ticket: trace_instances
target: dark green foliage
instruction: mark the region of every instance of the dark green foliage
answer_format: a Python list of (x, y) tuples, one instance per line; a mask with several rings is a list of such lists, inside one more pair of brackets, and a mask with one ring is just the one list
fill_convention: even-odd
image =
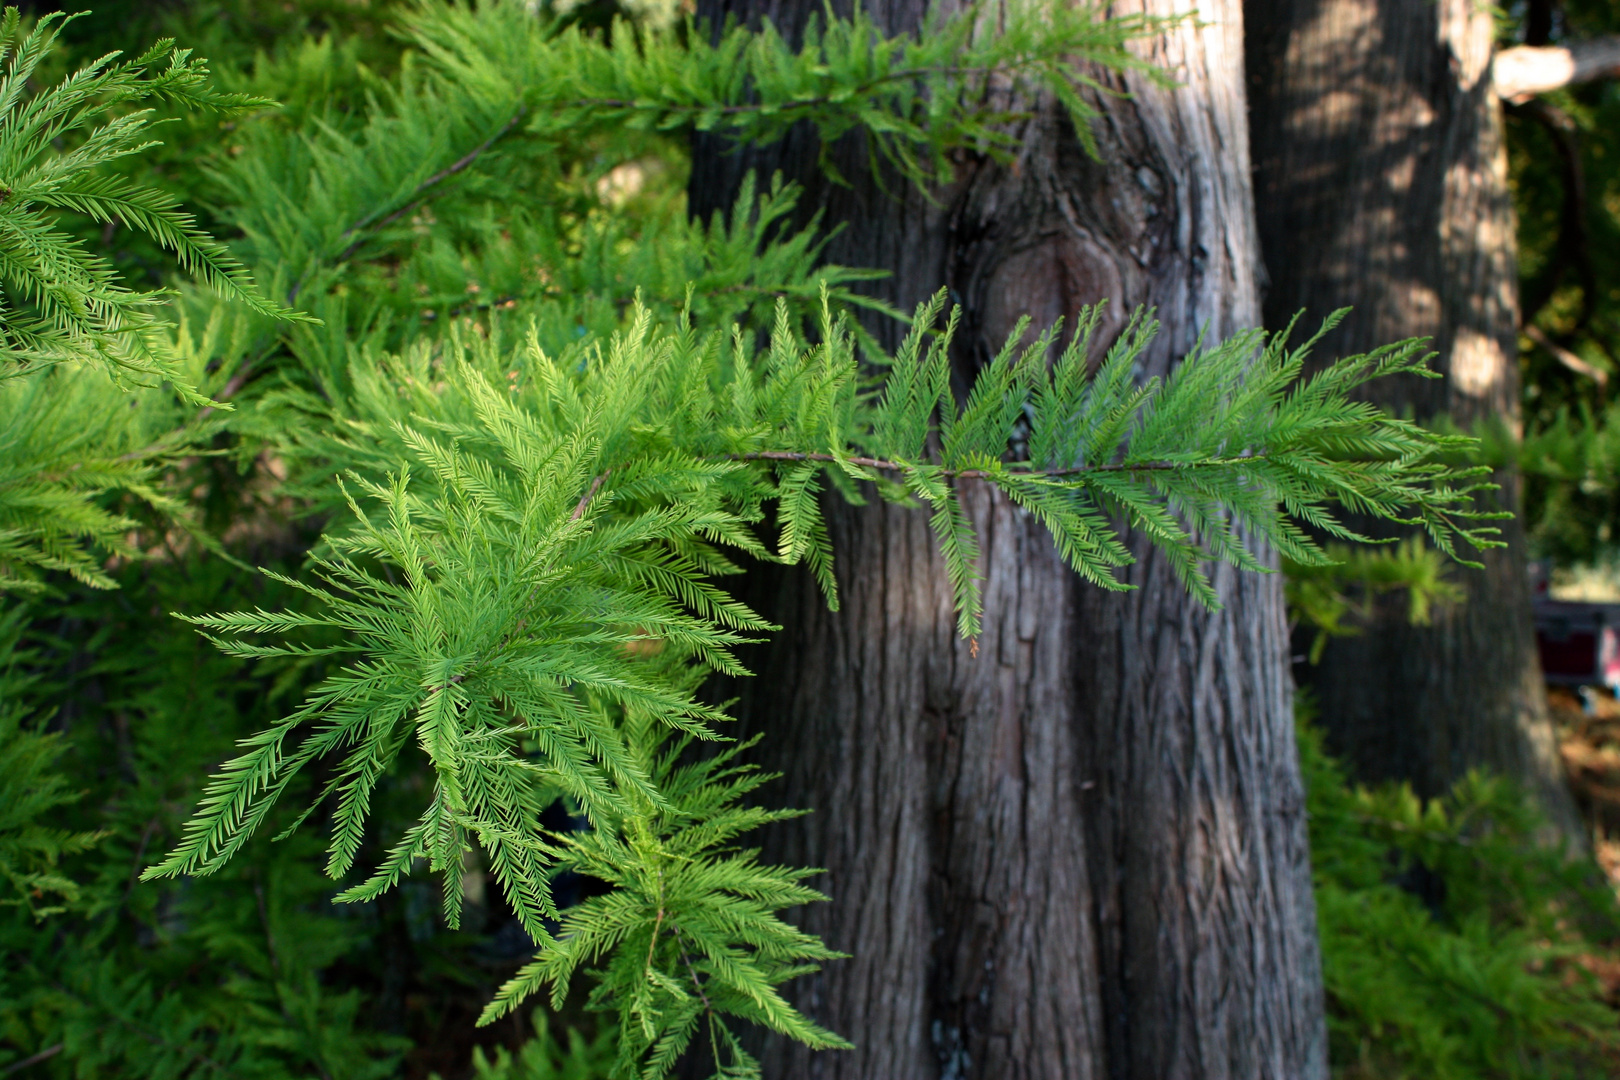
[(80, 901), (80, 886), (58, 869), (63, 857), (87, 851), (100, 837), (99, 833), (71, 831), (46, 824), (77, 797), (57, 770), (64, 748), (60, 735), (43, 732), (23, 699), (37, 678), (26, 673), (24, 666), (37, 658), (19, 649), (23, 610), (15, 608), (0, 615), (0, 875), (5, 876), (7, 895), (0, 904), (24, 907), (37, 920), (66, 910), (63, 905)]
[(106, 588), (111, 581), (96, 564), (108, 554), (134, 555), (125, 537), (136, 521), (109, 509), (103, 496), (112, 491), (140, 500), (153, 510), (184, 518), (181, 505), (156, 482), (164, 465), (210, 432), (205, 424), (179, 431), (184, 412), (158, 382), (166, 380), (186, 405), (210, 400), (196, 389), (205, 372), (178, 348), (171, 324), (157, 318), (163, 291), (129, 289), (107, 259), (88, 253), (83, 241), (62, 228), (62, 217), (76, 213), (98, 224), (117, 222), (150, 238), (215, 292), (273, 321), (291, 314), (257, 296), (240, 262), (197, 227), (170, 192), (119, 175), (106, 167), (151, 147), (152, 109), (131, 107), (151, 99), (229, 115), (268, 105), (266, 101), (210, 88), (206, 65), (166, 39), (124, 64), (109, 52), (45, 90), (31, 86), (41, 64), (57, 45), (60, 18), (51, 14), (26, 30), (15, 8), (7, 8), (0, 20), (0, 173), (7, 177), (0, 199), (0, 338), (8, 359), (0, 369), (0, 591), (40, 589), (40, 571), (65, 571), (84, 583)]
[[(1520, 338), (1525, 350), (1527, 425), (1532, 431), (1551, 421), (1561, 408), (1578, 414), (1582, 405), (1600, 408), (1606, 392), (1590, 377), (1592, 370), (1609, 375), (1608, 395), (1620, 370), (1620, 201), (1620, 86), (1611, 78), (1543, 94), (1535, 101), (1506, 109), (1512, 182), (1519, 224), (1518, 241), (1521, 300), (1536, 336)], [(1620, 32), (1620, 9), (1610, 0), (1568, 0), (1548, 7), (1558, 13), (1543, 44), (1558, 44)], [(1522, 15), (1511, 24), (1505, 44), (1518, 44), (1527, 29)], [(1579, 373), (1559, 361), (1557, 348), (1587, 367)]]
[(616, 1054), (611, 1029), (589, 1042), (574, 1029), (568, 1031), (566, 1052), (550, 1035), (544, 1025), (543, 1013), (536, 1013), (537, 1036), (514, 1054), (498, 1046), (493, 1056), (487, 1058), (482, 1049), (474, 1050), (472, 1080), (603, 1080), (610, 1074)]
[(1620, 1060), (1620, 1033), (1599, 984), (1578, 960), (1583, 956), (1610, 957), (1620, 940), (1620, 909), (1608, 884), (1590, 862), (1544, 846), (1541, 821), (1529, 800), (1505, 781), (1472, 774), (1442, 799), (1423, 802), (1406, 786), (1351, 787), (1339, 765), (1323, 752), (1319, 735), (1305, 724), (1300, 733), (1333, 1057), (1339, 1076), (1387, 1080), (1484, 1080), (1612, 1075)]
[(1284, 562), (1285, 588), (1290, 619), (1315, 631), (1307, 658), (1311, 664), (1318, 663), (1329, 638), (1361, 633), (1361, 621), (1370, 615), (1372, 606), (1384, 594), (1406, 593), (1407, 618), (1412, 625), (1427, 625), (1434, 609), (1466, 601), (1465, 579), (1451, 571), (1441, 553), (1425, 546), (1417, 536), (1393, 546), (1357, 547), (1341, 543), (1326, 548), (1333, 561), (1307, 565), (1288, 560)]
[(113, 585), (102, 564), (109, 554), (128, 558), (136, 554), (127, 536), (138, 525), (136, 505), (121, 509), (107, 499), (108, 494), (124, 495), (143, 510), (162, 513), (181, 523), (191, 518), (186, 507), (161, 483), (165, 468), (219, 423), (181, 426), (186, 415), (166, 392), (151, 390), (125, 392), (103, 371), (47, 370), (0, 381), (0, 592), (37, 593), (44, 588), (44, 572), (59, 571), (96, 588)]
[(698, 1035), (724, 1074), (748, 1074), (758, 1069), (725, 1021), (730, 1016), (773, 1029), (817, 1049), (848, 1047), (848, 1043), (804, 1018), (777, 993), (778, 985), (840, 955), (776, 917), (778, 911), (827, 898), (800, 883), (814, 872), (759, 865), (754, 851), (736, 848), (733, 841), (761, 825), (796, 814), (740, 806), (737, 801), (771, 778), (734, 759), (752, 743), (737, 745), (704, 760), (680, 764), (688, 740), (666, 741), (666, 731), (650, 718), (638, 726), (631, 743), (645, 754), (641, 765), (657, 784), (663, 807), (631, 816), (603, 816), (593, 830), (559, 840), (555, 870), (589, 874), (613, 886), (612, 891), (568, 909), (554, 941), (507, 983), (485, 1011), (483, 1021), (496, 1019), (545, 983), (551, 984), (553, 1007), (560, 1006), (575, 973), (584, 965), (611, 956), (591, 999), (596, 1008), (616, 1011), (619, 1051), (615, 1075), (664, 1076)]
[(1615, 526), (1620, 520), (1620, 441), (1617, 406), (1597, 410), (1584, 406), (1562, 410), (1524, 435), (1520, 458), (1527, 480), (1527, 518), (1538, 553), (1562, 565), (1602, 562), (1611, 559), (1615, 551)]
[[(83, 793), (36, 824), (101, 834), (92, 848), (62, 866), (76, 883), (61, 912), (40, 924), (19, 909), (0, 915), (0, 1003), (5, 1061), (55, 1046), (64, 1048), (37, 1074), (161, 1077), (235, 1075), (262, 1077), (392, 1075), (401, 1040), (356, 1025), (362, 995), (321, 978), (377, 934), (368, 922), (343, 918), (325, 901), (330, 893), (306, 840), (257, 849), (225, 875), (179, 889), (159, 890), (137, 885), (137, 871), (179, 823), (175, 815), (195, 797), (197, 779), (237, 735), (260, 725), (259, 712), (275, 709), (275, 671), (257, 670), (165, 631), (167, 616), (152, 602), (160, 596), (268, 601), (253, 579), (218, 559), (186, 568), (148, 569), (139, 580), (121, 574), (124, 593), (82, 592), (70, 602), (59, 599), (45, 612), (13, 607), (10, 619), (33, 616), (32, 665), (57, 673), (55, 684), (6, 685), (7, 709), (56, 707), (59, 784)], [(67, 639), (50, 632), (90, 620), (98, 627), (95, 637)], [(241, 583), (254, 590), (246, 597), (232, 591)], [(17, 743), (2, 747), (8, 761)]]

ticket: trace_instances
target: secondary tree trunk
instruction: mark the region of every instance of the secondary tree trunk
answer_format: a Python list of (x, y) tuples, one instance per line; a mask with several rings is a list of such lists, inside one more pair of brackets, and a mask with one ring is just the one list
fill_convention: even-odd
[[(946, 576), (921, 511), (874, 502), (859, 508), (828, 500), (843, 608), (831, 614), (804, 574), (762, 575), (751, 584), (755, 601), (785, 628), (754, 662), (759, 676), (736, 687), (743, 726), (767, 732), (761, 759), (787, 774), (776, 796), (816, 811), (766, 838), (770, 857), (827, 868), (819, 883), (834, 901), (803, 912), (805, 925), (854, 955), (792, 988), (809, 1013), (858, 1043), (855, 1052), (810, 1055), (782, 1042), (764, 1047), (767, 1075), (782, 1078), (1065, 1080), (1325, 1077), (1325, 1029), (1280, 587), (1277, 578), (1217, 571), (1224, 611), (1202, 611), (1149, 550), (1129, 574), (1139, 591), (1120, 598), (1087, 587), (1065, 569), (1038, 523), (985, 488), (967, 482), (963, 494), (983, 536), (986, 630), (975, 644), (955, 639)], [(967, 313), (958, 370), (969, 374), (1025, 311), (1044, 322), (1106, 297), (1114, 331), (1135, 304), (1155, 305), (1165, 327), (1143, 374), (1164, 373), (1204, 330), (1214, 340), (1259, 318), (1242, 84), (1241, 22), (1235, 2), (1200, 8), (1204, 28), (1185, 27), (1143, 46), (1181, 82), (1174, 91), (1113, 79), (1136, 96), (1099, 101), (1103, 162), (1088, 160), (1065, 121), (1045, 107), (1024, 128), (1022, 153), (1011, 169), (965, 158), (937, 207), (909, 192), (891, 200), (866, 186), (858, 143), (835, 148), (853, 190), (820, 182), (810, 139), (737, 155), (700, 141), (690, 190), (695, 213), (726, 206), (745, 169), (784, 170), (847, 227), (828, 257), (893, 272), (881, 291), (905, 308), (946, 285)], [(768, 17), (792, 34), (815, 5), (799, 0), (712, 0), (699, 13), (711, 19)], [(917, 0), (890, 0), (867, 9), (893, 32), (914, 26), (924, 10)]]
[[(1345, 304), (1356, 309), (1318, 351), (1319, 361), (1411, 336), (1431, 336), (1445, 379), (1380, 383), (1369, 392), (1379, 402), (1427, 421), (1445, 413), (1465, 429), (1483, 420), (1518, 430), (1516, 253), (1499, 106), (1491, 78), (1492, 22), (1489, 10), (1468, 0), (1410, 3), (1403, 0), (1247, 0), (1248, 68), (1260, 233), (1270, 283), (1265, 303), (1267, 325), (1277, 327), (1303, 308), (1308, 325)], [(1410, 627), (1401, 604), (1382, 605), (1363, 635), (1333, 641), (1312, 676), (1330, 748), (1347, 757), (1361, 779), (1409, 779), (1421, 794), (1438, 795), (1470, 768), (1481, 765), (1516, 778), (1537, 795), (1560, 832), (1578, 838), (1581, 829), (1563, 779), (1535, 653), (1523, 532), (1515, 521), (1504, 525), (1509, 548), (1486, 554), (1484, 572), (1458, 571), (1469, 598), (1425, 627)], [(1511, 465), (1499, 472), (1501, 506), (1518, 509), (1519, 477)]]

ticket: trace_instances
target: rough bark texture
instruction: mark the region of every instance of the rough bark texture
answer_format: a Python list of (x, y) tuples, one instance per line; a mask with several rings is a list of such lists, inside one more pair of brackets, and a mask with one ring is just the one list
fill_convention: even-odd
[[(844, 608), (831, 614), (804, 575), (759, 576), (751, 585), (760, 608), (785, 627), (738, 690), (744, 727), (767, 732), (763, 760), (788, 774), (777, 796), (817, 811), (766, 838), (771, 857), (828, 868), (819, 883), (834, 899), (803, 913), (805, 925), (854, 955), (793, 988), (808, 1012), (858, 1043), (857, 1051), (811, 1055), (783, 1042), (764, 1046), (767, 1075), (780, 1078), (1055, 1080), (1325, 1077), (1325, 1037), (1301, 787), (1293, 739), (1286, 633), (1277, 578), (1218, 572), (1225, 610), (1203, 612), (1150, 551), (1130, 572), (1140, 591), (1120, 598), (1088, 588), (1064, 567), (1037, 522), (971, 481), (963, 490), (983, 540), (986, 630), (975, 644), (955, 639), (947, 580), (921, 511), (876, 503), (859, 509), (828, 501)], [(1235, 3), (1199, 9), (1212, 26), (1184, 28), (1144, 47), (1182, 83), (1174, 91), (1131, 82), (1134, 99), (1101, 101), (1102, 162), (1088, 160), (1066, 123), (1044, 108), (1025, 128), (1023, 153), (1011, 169), (965, 158), (939, 204), (822, 184), (809, 138), (736, 156), (699, 142), (691, 191), (697, 213), (725, 206), (745, 169), (783, 170), (848, 227), (828, 257), (892, 271), (884, 294), (906, 308), (946, 285), (968, 314), (958, 370), (968, 373), (1027, 311), (1041, 323), (1106, 297), (1114, 330), (1136, 304), (1155, 305), (1165, 326), (1145, 374), (1163, 372), (1205, 329), (1212, 339), (1257, 321), (1256, 259), (1241, 78), (1241, 23)], [(700, 15), (770, 18), (792, 32), (812, 4), (713, 0)], [(915, 25), (923, 5), (906, 0), (867, 6), (892, 31)], [(836, 147), (844, 176), (862, 177), (859, 145)]]
[[(1426, 420), (1446, 413), (1465, 428), (1483, 420), (1518, 428), (1516, 249), (1498, 101), (1491, 80), (1491, 12), (1469, 0), (1247, 0), (1249, 86), (1260, 235), (1270, 282), (1265, 301), (1266, 323), (1277, 327), (1303, 308), (1308, 326), (1342, 305), (1356, 308), (1318, 353), (1319, 361), (1411, 336), (1431, 336), (1445, 380), (1389, 381), (1371, 388), (1375, 400)], [(1424, 627), (1410, 627), (1399, 603), (1381, 607), (1365, 634), (1331, 643), (1312, 675), (1329, 744), (1365, 779), (1408, 778), (1422, 795), (1437, 795), (1471, 767), (1484, 766), (1512, 775), (1532, 788), (1564, 835), (1579, 836), (1580, 827), (1562, 777), (1534, 649), (1524, 537), (1517, 523), (1505, 523), (1509, 548), (1486, 554), (1484, 572), (1459, 572), (1469, 600)], [(1518, 476), (1510, 467), (1499, 474), (1501, 506), (1518, 508)]]

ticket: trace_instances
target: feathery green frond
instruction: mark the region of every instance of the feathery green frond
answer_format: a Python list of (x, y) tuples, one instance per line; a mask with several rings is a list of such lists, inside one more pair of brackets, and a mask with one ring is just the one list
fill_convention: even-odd
[(671, 743), (666, 730), (632, 725), (652, 777), (667, 798), (664, 808), (596, 822), (593, 829), (560, 838), (556, 870), (594, 875), (614, 889), (569, 909), (539, 957), (510, 980), (486, 1009), (480, 1022), (491, 1023), (548, 983), (558, 1004), (576, 971), (588, 963), (604, 965), (590, 1004), (618, 1013), (619, 1055), (615, 1075), (661, 1080), (699, 1033), (708, 1040), (721, 1075), (747, 1075), (751, 1064), (728, 1027), (728, 1018), (760, 1024), (819, 1050), (850, 1045), (809, 1021), (780, 996), (778, 985), (841, 955), (778, 919), (777, 911), (826, 898), (801, 882), (814, 872), (761, 865), (752, 851), (734, 846), (738, 836), (794, 813), (745, 808), (737, 800), (771, 778), (734, 760), (752, 741), (683, 765), (686, 740)]
[(104, 166), (154, 146), (151, 109), (130, 110), (134, 104), (151, 99), (228, 114), (266, 107), (271, 102), (210, 88), (206, 63), (165, 40), (132, 60), (119, 62), (113, 52), (83, 67), (54, 86), (36, 90), (32, 84), (40, 63), (54, 48), (65, 20), (58, 12), (44, 15), (25, 33), (18, 9), (8, 7), (0, 18), (0, 176), (0, 340), (10, 360), (0, 378), (13, 377), (30, 368), (72, 360), (106, 363), (117, 375), (145, 385), (166, 379), (193, 402), (204, 403), (175, 361), (167, 330), (155, 313), (164, 293), (128, 289), (104, 258), (91, 254), (54, 219), (58, 212), (69, 211), (145, 233), (173, 255), (180, 267), (214, 290), (266, 315), (285, 319), (293, 313), (258, 296), (244, 267), (225, 248), (201, 231), (172, 195), (104, 171)]
[(114, 587), (105, 567), (106, 559), (140, 557), (131, 535), (138, 523), (115, 499), (165, 514), (183, 527), (189, 515), (162, 482), (163, 471), (180, 453), (191, 452), (201, 438), (218, 429), (219, 420), (185, 423), (185, 414), (171, 395), (159, 390), (123, 391), (104, 371), (54, 368), (0, 381), (0, 592), (41, 592), (49, 572), (60, 572), (97, 589)]
[[(243, 846), (302, 768), (323, 761), (332, 828), (327, 872), (346, 876), (362, 846), (373, 792), (413, 741), (435, 777), (426, 807), (372, 874), (341, 895), (363, 901), (393, 887), (421, 861), (444, 876), (445, 919), (456, 924), (462, 859), (477, 848), (540, 951), (485, 1013), (498, 1017), (546, 984), (559, 996), (582, 966), (603, 964), (594, 1001), (620, 1013), (621, 1073), (663, 1076), (701, 1028), (732, 1069), (750, 1068), (723, 1018), (750, 1020), (819, 1047), (837, 1042), (787, 1006), (775, 986), (830, 953), (773, 914), (812, 898), (799, 872), (761, 867), (731, 843), (771, 816), (732, 806), (717, 778), (661, 749), (671, 736), (715, 740), (725, 716), (696, 695), (707, 673), (745, 674), (731, 650), (770, 627), (715, 583), (737, 569), (728, 551), (809, 566), (833, 599), (832, 556), (817, 486), (833, 477), (884, 476), (888, 496), (927, 504), (955, 595), (962, 635), (978, 633), (978, 537), (959, 488), (988, 483), (1046, 523), (1065, 558), (1090, 581), (1120, 589), (1127, 525), (1162, 550), (1197, 597), (1220, 603), (1203, 567), (1215, 559), (1262, 571), (1261, 544), (1303, 561), (1328, 558), (1297, 522), (1349, 536), (1334, 516), (1344, 507), (1422, 525), (1443, 542), (1493, 543), (1470, 500), (1478, 470), (1445, 463), (1464, 443), (1387, 416), (1347, 396), (1368, 377), (1421, 369), (1416, 343), (1348, 359), (1301, 383), (1304, 352), (1253, 332), (1193, 353), (1169, 379), (1137, 385), (1131, 373), (1155, 326), (1139, 314), (1094, 378), (1085, 377), (1076, 344), (1047, 369), (1055, 328), (1024, 347), (1022, 325), (958, 407), (950, 391), (951, 318), (936, 332), (942, 297), (921, 306), (880, 395), (863, 395), (854, 333), (826, 299), (813, 345), (800, 340), (782, 303), (769, 340), (751, 350), (741, 332), (698, 331), (687, 317), (664, 322), (637, 304), (619, 332), (551, 355), (532, 331), (523, 341), (459, 330), (396, 355), (364, 353), (351, 361), (349, 387), (287, 452), (299, 468), (343, 478), (332, 488), (342, 506), (300, 587), (318, 603), (314, 612), (242, 612), (188, 617), (235, 657), (323, 657), (336, 667), (284, 721), (249, 739), (214, 779), (180, 845), (146, 877), (215, 871)], [(613, 891), (559, 911), (549, 884), (566, 869), (608, 881)], [(587, 831), (554, 835), (539, 826), (543, 809), (560, 797), (585, 816)], [(1013, 459), (1021, 431), (1043, 461)], [(775, 544), (758, 535), (774, 507)]]

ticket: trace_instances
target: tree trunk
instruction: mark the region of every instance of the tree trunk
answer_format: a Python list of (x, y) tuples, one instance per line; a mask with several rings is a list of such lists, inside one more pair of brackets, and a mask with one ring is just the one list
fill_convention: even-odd
[[(831, 614), (805, 575), (761, 573), (748, 585), (753, 599), (785, 629), (753, 661), (759, 676), (735, 688), (743, 727), (766, 732), (760, 760), (786, 773), (776, 797), (816, 811), (765, 838), (771, 858), (827, 868), (819, 884), (833, 900), (802, 913), (804, 925), (854, 956), (791, 988), (807, 1011), (857, 1043), (855, 1052), (812, 1055), (781, 1041), (763, 1047), (767, 1075), (779, 1078), (1055, 1080), (1326, 1077), (1325, 1031), (1280, 582), (1218, 569), (1222, 612), (1199, 609), (1160, 558), (1140, 544), (1128, 596), (1092, 590), (1066, 569), (1038, 523), (984, 487), (966, 481), (963, 495), (983, 538), (986, 626), (976, 643), (955, 639), (947, 578), (922, 511), (873, 502), (859, 508), (828, 500), (843, 609)], [(1136, 304), (1156, 305), (1164, 327), (1144, 374), (1164, 373), (1204, 330), (1214, 340), (1259, 318), (1241, 69), (1241, 20), (1235, 3), (1220, 4), (1144, 47), (1179, 80), (1174, 91), (1105, 76), (1134, 97), (1099, 99), (1102, 162), (1087, 159), (1065, 119), (1044, 105), (1023, 129), (1023, 150), (1011, 169), (965, 158), (936, 207), (913, 192), (887, 198), (867, 183), (858, 142), (834, 148), (850, 190), (818, 180), (811, 138), (737, 154), (700, 140), (690, 189), (696, 214), (725, 206), (748, 167), (801, 179), (832, 222), (848, 222), (828, 258), (892, 271), (881, 291), (905, 308), (946, 285), (967, 313), (957, 370), (970, 373), (1026, 311), (1042, 323), (1106, 297), (1113, 331)], [(699, 9), (708, 19), (769, 17), (791, 36), (814, 5), (798, 0), (714, 0)], [(867, 7), (891, 32), (917, 25), (923, 4), (898, 0)]]
[[(1431, 336), (1445, 380), (1386, 381), (1370, 388), (1373, 400), (1426, 421), (1445, 414), (1462, 427), (1498, 422), (1518, 434), (1516, 249), (1498, 101), (1491, 80), (1491, 11), (1468, 0), (1410, 3), (1403, 0), (1247, 0), (1248, 67), (1260, 236), (1270, 283), (1265, 302), (1266, 325), (1278, 327), (1303, 308), (1308, 327), (1334, 308), (1356, 308), (1318, 352), (1318, 362), (1410, 336)], [(1504, 524), (1509, 548), (1486, 553), (1484, 572), (1458, 571), (1469, 598), (1423, 627), (1410, 626), (1402, 604), (1381, 604), (1364, 634), (1331, 642), (1311, 677), (1331, 750), (1346, 757), (1360, 779), (1409, 779), (1420, 794), (1439, 795), (1470, 768), (1481, 766), (1512, 776), (1534, 793), (1559, 831), (1573, 839), (1582, 833), (1562, 775), (1535, 652), (1523, 531), (1517, 521)], [(1520, 480), (1512, 464), (1499, 471), (1501, 506), (1518, 510)]]

